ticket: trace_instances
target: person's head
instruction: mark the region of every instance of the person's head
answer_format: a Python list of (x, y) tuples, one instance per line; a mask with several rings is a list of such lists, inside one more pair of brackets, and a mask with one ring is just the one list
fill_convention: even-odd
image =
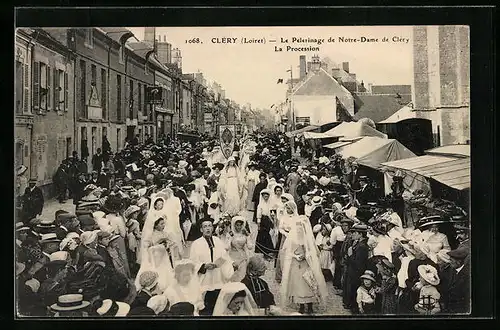
[(448, 254), (450, 258), (450, 263), (453, 268), (457, 269), (463, 266), (469, 254), (468, 250), (462, 247), (448, 252)]
[(157, 210), (162, 210), (164, 205), (164, 200), (161, 198), (159, 198), (155, 200), (154, 204), (154, 208)]
[(155, 221), (154, 226), (154, 230), (159, 231), (163, 231), (165, 228), (165, 220), (163, 218), (159, 218)]
[(204, 169), (203, 171), (203, 175), (204, 179), (208, 179), (210, 175), (210, 170), (208, 169)]
[(202, 234), (204, 237), (208, 237), (212, 236), (213, 232), (213, 222), (210, 220), (212, 219), (204, 219), (201, 224), (201, 230)]
[(363, 285), (366, 287), (371, 287), (373, 282), (371, 280), (367, 279), (363, 279)]
[(235, 230), (238, 234), (239, 233), (242, 231), (244, 225), (244, 221), (242, 220), (237, 220), (235, 223)]
[(119, 240), (118, 239), (122, 236), (117, 235), (113, 235), (115, 236), (112, 236), (109, 240), (108, 246), (111, 248), (118, 248), (118, 244)]
[(244, 304), (246, 296), (247, 296), (246, 291), (242, 290), (237, 292), (236, 292), (231, 300), (228, 305), (228, 309), (234, 314), (237, 314), (240, 310), (241, 308)]
[(270, 196), (269, 192), (262, 192), (261, 195), (264, 201), (268, 201), (270, 197)]
[(433, 233), (438, 233), (439, 231), (439, 225), (435, 224), (430, 226), (429, 225), (428, 230)]
[(265, 183), (267, 179), (267, 175), (265, 173), (261, 173), (259, 176), (260, 181), (261, 183)]
[[(341, 221), (340, 225), (344, 233), (348, 232), (348, 231), (350, 228), (350, 223), (347, 221)], [(345, 220), (347, 220), (346, 218)]]
[(30, 229), (29, 227), (20, 227), (16, 232), (17, 236), (17, 240), (18, 239), (22, 242), (26, 240), (28, 236)]
[(92, 177), (92, 179), (97, 180), (98, 176), (98, 172), (96, 171), (92, 171), (91, 175)]
[(34, 188), (36, 186), (37, 180), (33, 179), (30, 179), (28, 184), (30, 189)]
[(277, 186), (274, 188), (274, 192), (278, 197), (282, 195), (283, 191), (283, 188), (281, 186)]
[(368, 288), (372, 287), (375, 283), (375, 274), (370, 270), (365, 270), (364, 274), (360, 277), (361, 281), (362, 281), (362, 285)]
[(247, 274), (251, 276), (259, 277), (264, 275), (267, 268), (266, 264), (262, 256), (258, 255), (253, 255), (255, 256), (250, 257), (247, 267)]
[(273, 172), (269, 172), (268, 175), (269, 179), (275, 178), (274, 177), (274, 173)]
[(102, 152), (101, 148), (97, 148), (97, 154), (101, 154), (101, 150)]
[(185, 261), (175, 266), (174, 270), (175, 274), (175, 278), (177, 281), (179, 285), (184, 286), (188, 285), (190, 282), (194, 273), (194, 271), (195, 265), (191, 262)]
[(108, 232), (104, 231), (100, 231), (98, 234), (98, 240), (100, 244), (106, 247), (108, 246), (112, 237), (112, 235)]

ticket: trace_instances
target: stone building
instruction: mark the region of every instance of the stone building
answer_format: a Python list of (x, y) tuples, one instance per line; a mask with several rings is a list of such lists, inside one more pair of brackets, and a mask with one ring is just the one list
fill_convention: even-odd
[[(23, 87), (23, 103), (20, 109), (16, 103), (16, 111), (18, 119), (16, 123), (16, 136), (23, 137), (15, 142), (22, 142), (16, 145), (16, 158), (17, 164), (21, 162), (28, 167), (31, 177), (36, 178), (45, 195), (51, 196), (52, 192), (52, 182), (53, 176), (62, 160), (70, 156), (74, 148), (74, 74), (73, 57), (66, 45), (43, 29), (23, 29), (16, 31), (16, 41), (19, 40), (19, 46), (23, 45), (27, 47), (18, 47), (21, 56), (18, 62), (24, 62), (24, 73), (23, 77), (16, 75), (16, 86), (21, 78)], [(22, 149), (22, 157), (18, 154)]]
[(469, 26), (415, 26), (413, 30), (413, 52), (414, 80), (412, 89), (414, 108), (418, 117), (432, 120), (433, 130), (436, 145), (463, 144), (468, 143), (470, 138), (470, 60), (469, 37)]

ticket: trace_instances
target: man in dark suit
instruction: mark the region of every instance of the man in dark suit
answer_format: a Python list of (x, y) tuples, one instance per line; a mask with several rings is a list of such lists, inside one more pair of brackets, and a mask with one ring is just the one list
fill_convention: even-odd
[(23, 202), (22, 209), (23, 218), (22, 221), (27, 224), (38, 215), (42, 214), (44, 203), (44, 198), (41, 189), (36, 186), (37, 179), (33, 178), (29, 180), (29, 185), (26, 189), (22, 198)]
[(97, 172), (98, 174), (101, 170), (103, 161), (103, 155), (101, 151), (101, 148), (97, 148), (97, 152), (96, 154), (92, 156), (92, 170)]
[(456, 270), (456, 274), (452, 276), (448, 290), (448, 300), (447, 298), (448, 305), (444, 306), (445, 312), (452, 314), (463, 313), (470, 313), (470, 262), (469, 249), (461, 247), (447, 253), (451, 258), (451, 265)]
[(373, 202), (377, 199), (374, 191), (372, 187), (368, 184), (368, 180), (366, 176), (360, 176), (359, 179), (360, 188), (356, 191), (356, 198), (360, 205), (367, 205), (368, 202)]
[(346, 270), (343, 288), (344, 307), (350, 309), (355, 312), (357, 312), (356, 293), (361, 282), (360, 277), (367, 268), (368, 256), (369, 248), (367, 244), (367, 237), (368, 227), (363, 224), (359, 224), (353, 226), (350, 230), (352, 233), (353, 244), (347, 249)]

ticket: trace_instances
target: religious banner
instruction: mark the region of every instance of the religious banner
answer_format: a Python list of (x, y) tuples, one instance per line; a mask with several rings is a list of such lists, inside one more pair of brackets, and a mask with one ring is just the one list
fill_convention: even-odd
[(234, 149), (235, 139), (235, 126), (233, 125), (221, 125), (219, 126), (220, 138), (220, 144), (222, 152), (226, 159), (230, 157), (232, 154)]

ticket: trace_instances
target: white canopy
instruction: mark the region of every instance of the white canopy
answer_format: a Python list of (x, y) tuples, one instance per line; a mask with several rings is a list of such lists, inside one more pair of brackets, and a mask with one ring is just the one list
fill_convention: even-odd
[(386, 134), (380, 132), (374, 128), (362, 122), (342, 122), (342, 123), (326, 132), (322, 133), (318, 133), (308, 132), (304, 133), (304, 139), (316, 139), (336, 137), (352, 137), (373, 136), (383, 138), (387, 138)]
[(355, 157), (358, 163), (376, 169), (380, 168), (382, 163), (406, 158), (415, 157), (416, 155), (396, 140), (394, 139), (386, 139), (377, 137), (367, 136), (358, 141), (341, 148), (338, 152), (344, 158)]

